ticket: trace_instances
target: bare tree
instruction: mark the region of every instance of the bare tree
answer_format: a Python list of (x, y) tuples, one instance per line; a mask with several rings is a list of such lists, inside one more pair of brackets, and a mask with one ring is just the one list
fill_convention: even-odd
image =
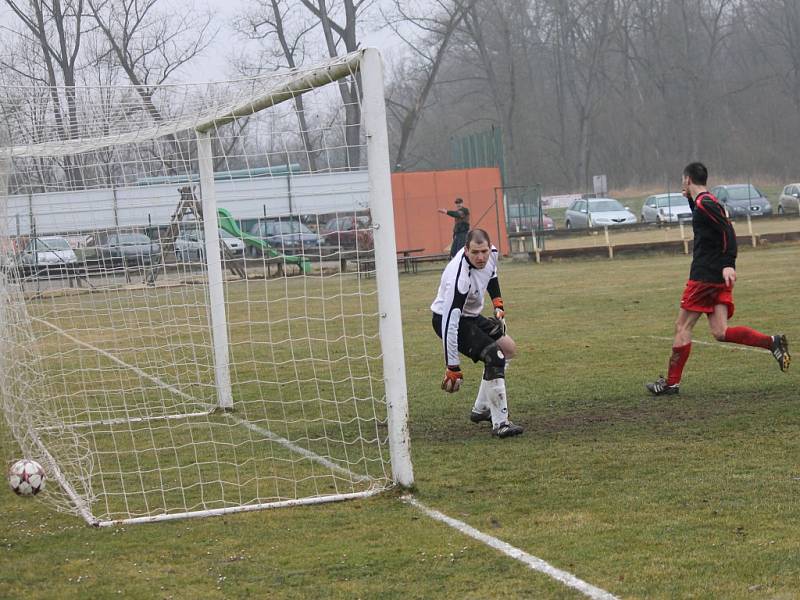
[[(390, 25), (397, 35), (404, 39), (413, 57), (399, 73), (395, 80), (393, 92), (387, 99), (389, 112), (398, 122), (399, 138), (393, 164), (396, 170), (404, 170), (406, 157), (410, 143), (418, 125), (449, 47), (451, 39), (475, 0), (438, 0), (433, 7), (426, 3), (422, 12), (414, 14), (405, 0), (395, 0), (395, 14), (387, 19)], [(417, 30), (415, 35), (407, 36), (402, 29), (410, 24)]]
[[(551, 5), (551, 15), (553, 26), (553, 49), (558, 106), (559, 122), (563, 137), (574, 134), (573, 142), (562, 141), (563, 147), (575, 148), (570, 161), (573, 166), (574, 183), (582, 186), (588, 183), (591, 172), (593, 151), (595, 147), (596, 121), (599, 112), (603, 106), (608, 85), (610, 72), (608, 63), (617, 24), (617, 6), (614, 0), (580, 0), (576, 2), (564, 0), (554, 0)], [(575, 131), (569, 132), (568, 121), (574, 121)]]
[(163, 120), (163, 116), (153, 100), (153, 87), (163, 83), (178, 69), (201, 54), (213, 40), (215, 33), (210, 29), (211, 15), (200, 16), (193, 10), (169, 11), (163, 2), (159, 4), (159, 0), (87, 0), (88, 7), (103, 35), (107, 45), (100, 57), (109, 56), (114, 59), (141, 97), (145, 107), (155, 121)]
[[(265, 51), (272, 59), (271, 61), (258, 61), (257, 67), (244, 66), (247, 71), (259, 74), (263, 71), (265, 65), (270, 68), (283, 66), (294, 69), (303, 64), (306, 53), (306, 35), (319, 25), (318, 21), (308, 19), (292, 22), (290, 15), (295, 7), (286, 0), (257, 0), (246, 15), (236, 20), (234, 24), (235, 29), (250, 39), (261, 41)], [(318, 151), (312, 138), (302, 94), (294, 97), (295, 109), (303, 145), (311, 172), (316, 171)]]
[[(29, 62), (25, 71), (20, 70), (18, 63), (0, 59), (0, 67), (11, 70), (32, 81), (48, 85), (50, 96), (50, 107), (55, 123), (55, 132), (59, 139), (71, 139), (79, 135), (75, 90), (82, 37), (84, 33), (83, 16), (83, 0), (53, 0), (49, 2), (34, 0), (23, 3), (16, 0), (5, 0), (6, 4), (17, 17), (23, 29), (11, 31), (29, 48), (33, 48), (35, 44), (28, 44), (24, 41), (33, 41), (38, 48), (37, 57), (42, 67), (41, 72)], [(65, 157), (65, 168), (71, 187), (83, 187), (83, 176), (73, 157)], [(59, 85), (63, 86), (64, 98), (59, 95)]]
[[(166, 5), (158, 0), (87, 0), (88, 7), (102, 34), (105, 44), (98, 59), (105, 58), (114, 62), (122, 70), (130, 84), (134, 86), (150, 118), (157, 123), (165, 119), (163, 112), (167, 107), (158, 107), (154, 99), (158, 84), (162, 84), (181, 67), (201, 54), (211, 42), (215, 34), (210, 27), (211, 15), (200, 15), (193, 10), (167, 11)], [(169, 138), (179, 159), (177, 163), (167, 157), (162, 164), (168, 173), (176, 174), (178, 165), (187, 163), (192, 157), (192, 144), (171, 134)]]
[(755, 3), (742, 3), (739, 13), (748, 27), (748, 31), (761, 48), (772, 49), (773, 53), (766, 53), (767, 62), (774, 70), (783, 88), (794, 104), (798, 112), (800, 112), (800, 4), (795, 0), (763, 0)]
[(537, 80), (525, 76), (529, 71), (532, 53), (538, 44), (536, 31), (539, 14), (538, 6), (528, 0), (490, 0), (482, 3), (473, 3), (466, 9), (460, 42), (472, 72), (482, 75), (480, 84), (483, 94), (489, 98), (502, 132), (503, 155), (505, 159), (507, 184), (531, 183), (532, 171), (528, 157), (521, 152), (518, 143), (532, 110)]
[[(358, 30), (359, 20), (372, 4), (372, 0), (259, 0), (246, 17), (237, 20), (236, 29), (251, 39), (257, 39), (261, 44), (261, 52), (258, 58), (265, 59), (268, 66), (274, 69), (282, 67), (299, 68), (306, 62), (318, 60), (323, 56), (333, 58), (359, 49)], [(347, 168), (360, 168), (360, 125), (361, 118), (360, 95), (360, 77), (357, 73), (349, 79), (340, 79), (337, 84), (345, 115), (342, 144), (345, 148), (343, 159)], [(313, 129), (308, 120), (308, 111), (301, 100), (299, 105), (296, 98), (295, 105), (302, 139), (310, 165), (315, 165), (320, 153), (320, 148), (314, 148), (315, 142), (311, 133)], [(244, 58), (241, 67), (245, 72), (264, 72), (264, 65), (254, 65), (253, 58)]]
[[(332, 12), (325, 0), (300, 0), (304, 7), (319, 19), (328, 53), (331, 58), (340, 56), (343, 45), (344, 54), (358, 50), (357, 26), (359, 15), (372, 4), (372, 0), (338, 0), (330, 5), (340, 7), (339, 13), (343, 13), (343, 20), (337, 20), (337, 13)], [(360, 77), (357, 72), (350, 80), (342, 79), (338, 80), (338, 87), (345, 110), (345, 138), (348, 168), (357, 169), (360, 165), (360, 128), (361, 124), (360, 87)]]

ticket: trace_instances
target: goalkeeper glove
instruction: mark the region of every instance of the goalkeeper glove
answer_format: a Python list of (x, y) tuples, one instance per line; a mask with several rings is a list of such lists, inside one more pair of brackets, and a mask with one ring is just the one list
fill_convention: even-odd
[(494, 315), (499, 319), (504, 319), (505, 314), (504, 309), (503, 301), (501, 297), (497, 297), (492, 300), (494, 308)]
[(495, 317), (486, 318), (490, 325), (490, 328), (487, 333), (493, 339), (497, 339), (501, 337), (506, 335), (506, 324), (504, 319)]
[(460, 370), (460, 366), (448, 366), (440, 388), (449, 393), (453, 393), (458, 391), (463, 380), (463, 374)]

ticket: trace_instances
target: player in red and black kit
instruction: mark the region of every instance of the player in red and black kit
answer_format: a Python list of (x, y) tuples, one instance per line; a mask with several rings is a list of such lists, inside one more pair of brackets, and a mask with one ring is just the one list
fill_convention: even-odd
[(783, 372), (787, 370), (791, 360), (785, 334), (770, 336), (744, 326), (728, 327), (728, 321), (734, 314), (733, 289), (736, 278), (735, 264), (737, 253), (735, 232), (724, 208), (706, 188), (708, 175), (707, 168), (701, 163), (695, 162), (688, 165), (683, 171), (683, 193), (687, 198), (693, 214), (692, 223), (694, 235), (693, 259), (691, 265), (690, 276), (681, 299), (671, 357), (669, 361), (667, 379), (661, 378), (645, 386), (654, 395), (678, 394), (682, 372), (691, 350), (692, 330), (702, 314), (707, 314), (712, 335), (719, 341), (764, 348), (770, 350)]

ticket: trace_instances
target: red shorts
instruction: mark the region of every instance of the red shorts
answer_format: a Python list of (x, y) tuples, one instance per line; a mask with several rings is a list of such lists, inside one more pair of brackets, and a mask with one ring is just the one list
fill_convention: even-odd
[(723, 304), (727, 306), (728, 320), (734, 315), (733, 291), (732, 287), (728, 287), (723, 283), (710, 283), (692, 280), (688, 280), (680, 302), (680, 307), (688, 311), (706, 313), (713, 313), (716, 305)]

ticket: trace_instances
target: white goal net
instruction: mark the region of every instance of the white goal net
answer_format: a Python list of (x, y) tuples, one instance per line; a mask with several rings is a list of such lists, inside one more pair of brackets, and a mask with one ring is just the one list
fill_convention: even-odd
[(0, 88), (0, 396), (6, 428), (4, 459), (27, 457), (43, 463), (49, 482), (41, 497), (60, 510), (74, 512), (95, 525), (159, 520), (359, 497), (413, 482), (407, 435), (407, 407), (388, 153), (380, 57), (367, 49), (311, 68), (226, 83), (151, 87)]

